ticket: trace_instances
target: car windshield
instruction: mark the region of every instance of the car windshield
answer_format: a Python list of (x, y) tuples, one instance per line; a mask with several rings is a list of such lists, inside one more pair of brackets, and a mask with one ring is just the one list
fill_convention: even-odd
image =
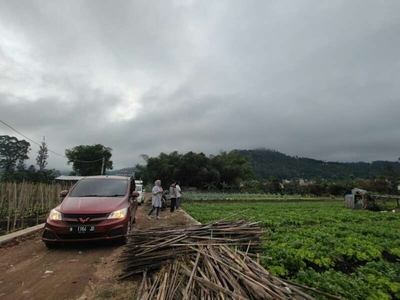
[(136, 185), (136, 191), (137, 191), (141, 192), (142, 190), (142, 186), (140, 186)]
[(127, 191), (127, 187), (128, 181), (123, 180), (105, 179), (84, 179), (79, 182), (71, 192), (70, 197), (121, 197), (126, 195)]

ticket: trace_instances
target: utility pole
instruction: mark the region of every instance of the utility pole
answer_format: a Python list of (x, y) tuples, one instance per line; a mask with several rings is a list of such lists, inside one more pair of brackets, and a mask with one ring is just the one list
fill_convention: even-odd
[(104, 173), (104, 168), (105, 162), (105, 158), (104, 156), (102, 160), (101, 175), (105, 174)]

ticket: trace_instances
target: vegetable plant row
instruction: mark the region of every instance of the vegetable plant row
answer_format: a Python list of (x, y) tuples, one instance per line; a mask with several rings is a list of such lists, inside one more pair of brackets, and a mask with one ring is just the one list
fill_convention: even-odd
[(266, 237), (263, 243), (263, 255), (262, 264), (275, 275), (301, 283), (329, 293), (338, 295), (348, 299), (400, 299), (400, 214), (388, 212), (375, 212), (345, 209), (343, 203), (327, 202), (265, 203), (184, 203), (184, 209), (195, 218), (201, 222), (208, 222), (218, 220), (241, 211), (231, 219), (244, 218), (251, 218), (256, 221), (262, 221), (266, 232)]

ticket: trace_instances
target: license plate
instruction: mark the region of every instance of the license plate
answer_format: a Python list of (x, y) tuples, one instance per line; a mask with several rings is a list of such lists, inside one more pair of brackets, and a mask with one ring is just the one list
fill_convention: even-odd
[(95, 233), (95, 226), (79, 226), (75, 227), (70, 227), (70, 228), (69, 232), (72, 233), (86, 234)]

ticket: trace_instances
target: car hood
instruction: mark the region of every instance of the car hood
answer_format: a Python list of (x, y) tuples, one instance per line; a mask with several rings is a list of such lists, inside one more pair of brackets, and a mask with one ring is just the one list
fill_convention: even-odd
[(123, 197), (69, 197), (64, 199), (64, 200), (60, 206), (60, 212), (66, 214), (64, 213), (77, 214), (82, 214), (109, 213), (116, 210), (123, 208), (123, 203), (127, 200)]

